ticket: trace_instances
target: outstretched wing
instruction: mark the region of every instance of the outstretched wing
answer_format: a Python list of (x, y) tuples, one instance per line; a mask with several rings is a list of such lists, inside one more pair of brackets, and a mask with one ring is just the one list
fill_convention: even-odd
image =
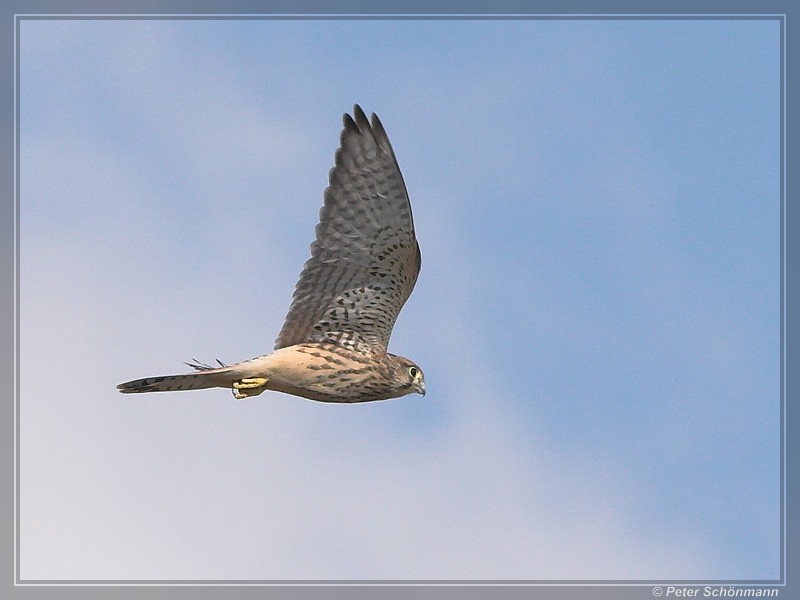
[(276, 349), (305, 342), (331, 342), (366, 352), (385, 352), (396, 318), (412, 291), (420, 269), (421, 259), (414, 231), (412, 214), (405, 184), (387, 135), (377, 116), (372, 113), (371, 124), (359, 106), (355, 104), (353, 118), (346, 114), (334, 165), (331, 170), (310, 259), (305, 263), (284, 325), (276, 341)]

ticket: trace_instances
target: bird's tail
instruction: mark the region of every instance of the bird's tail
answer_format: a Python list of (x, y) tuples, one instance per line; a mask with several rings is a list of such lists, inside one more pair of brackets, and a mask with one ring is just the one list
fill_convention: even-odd
[(198, 372), (179, 375), (172, 375), (142, 378), (119, 384), (116, 388), (123, 394), (133, 393), (205, 389), (216, 387), (231, 387), (232, 383), (236, 378), (233, 374), (233, 369), (218, 360), (219, 368), (209, 366), (195, 360), (191, 363), (185, 363)]

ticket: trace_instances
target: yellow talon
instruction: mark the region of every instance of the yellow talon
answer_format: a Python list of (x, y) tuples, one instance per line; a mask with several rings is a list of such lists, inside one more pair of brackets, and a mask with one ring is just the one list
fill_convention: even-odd
[(266, 390), (267, 378), (244, 378), (233, 383), (233, 394), (236, 399), (242, 399), (259, 394)]

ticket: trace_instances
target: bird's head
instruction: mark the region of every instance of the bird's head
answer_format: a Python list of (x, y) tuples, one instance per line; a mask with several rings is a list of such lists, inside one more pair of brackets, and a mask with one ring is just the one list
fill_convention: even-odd
[(418, 393), (425, 397), (426, 391), (426, 387), (423, 373), (420, 367), (405, 357), (393, 355), (389, 355), (392, 359), (393, 364), (392, 375), (395, 386), (405, 394), (412, 393)]

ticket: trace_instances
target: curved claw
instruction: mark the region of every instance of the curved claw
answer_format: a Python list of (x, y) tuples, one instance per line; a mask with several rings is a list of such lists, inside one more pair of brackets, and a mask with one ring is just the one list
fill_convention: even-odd
[(268, 380), (269, 379), (257, 377), (255, 378), (244, 378), (233, 383), (232, 392), (235, 398), (239, 400), (258, 395), (265, 391)]

